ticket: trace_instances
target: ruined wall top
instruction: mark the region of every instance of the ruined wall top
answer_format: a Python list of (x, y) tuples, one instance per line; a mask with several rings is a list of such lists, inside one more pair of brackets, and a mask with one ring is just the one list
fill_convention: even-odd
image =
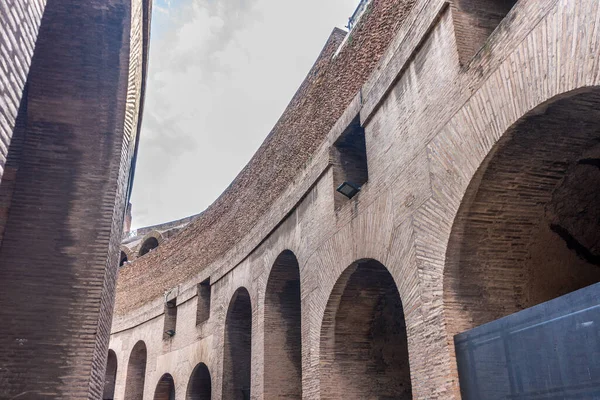
[(317, 60), (281, 117), (254, 156), (226, 190), (211, 206), (178, 234), (144, 257), (140, 258), (121, 270), (118, 282), (115, 315), (123, 315), (162, 295), (166, 291), (201, 271), (236, 245), (268, 210), (306, 165), (334, 125), (358, 93), (366, 80), (375, 69), (402, 22), (417, 0), (372, 0), (352, 31), (352, 40), (346, 40), (342, 49), (333, 57), (344, 40), (346, 32), (335, 28)]

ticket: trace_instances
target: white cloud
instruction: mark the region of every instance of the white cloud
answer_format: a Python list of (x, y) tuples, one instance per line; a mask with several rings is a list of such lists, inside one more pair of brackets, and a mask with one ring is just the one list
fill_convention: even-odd
[(334, 26), (344, 26), (359, 0), (306, 0), (302, 2), (286, 0), (155, 0), (153, 22), (146, 101), (132, 202), (135, 227), (164, 222), (200, 212), (216, 199), (248, 161), (274, 125), (317, 57)]

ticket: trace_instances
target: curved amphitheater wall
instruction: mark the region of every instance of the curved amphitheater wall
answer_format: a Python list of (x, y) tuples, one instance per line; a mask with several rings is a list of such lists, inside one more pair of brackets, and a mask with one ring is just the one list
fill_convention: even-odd
[[(156, 289), (151, 300), (139, 301), (142, 295), (120, 283), (110, 346), (117, 356), (119, 366), (126, 366), (133, 346), (142, 339), (147, 347), (144, 399), (152, 399), (159, 380), (166, 373), (173, 377), (176, 399), (183, 400), (194, 369), (203, 362), (211, 374), (212, 399), (222, 398), (227, 314), (234, 295), (242, 286), (249, 292), (251, 312), (251, 368), (249, 390), (253, 399), (265, 397), (265, 342), (265, 296), (271, 269), (282, 252), (291, 251), (298, 260), (301, 314), (301, 365), (302, 399), (324, 398), (320, 377), (322, 363), (323, 319), (335, 286), (348, 268), (365, 260), (376, 260), (390, 272), (401, 300), (408, 346), (412, 399), (460, 399), (452, 341), (447, 330), (449, 307), (444, 285), (448, 243), (452, 238), (454, 222), (472, 181), (497, 149), (502, 138), (517, 124), (533, 115), (544, 115), (556, 102), (593, 92), (600, 83), (600, 42), (600, 6), (595, 0), (554, 0), (518, 1), (476, 54), (466, 58), (459, 5), (441, 0), (417, 1), (400, 25), (375, 69), (314, 153), (253, 226), (247, 226), (243, 238), (208, 265), (197, 265), (195, 271), (176, 285)], [(358, 195), (348, 200), (334, 193), (341, 171), (331, 150), (357, 118), (364, 129), (369, 178)], [(203, 249), (193, 241), (195, 222), (151, 253), (146, 265), (137, 260), (126, 266), (149, 280), (171, 271), (177, 263), (193, 263)], [(210, 317), (198, 322), (199, 285), (203, 282), (210, 284)], [(174, 300), (177, 310), (175, 336), (164, 339), (166, 303)], [(125, 398), (126, 368), (117, 369), (115, 398)]]

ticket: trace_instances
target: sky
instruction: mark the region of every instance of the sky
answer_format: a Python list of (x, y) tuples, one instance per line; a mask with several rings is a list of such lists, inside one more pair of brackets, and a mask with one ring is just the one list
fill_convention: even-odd
[(275, 124), (315, 61), (334, 27), (344, 28), (360, 0), (154, 0), (152, 20), (149, 67), (145, 104), (132, 198), (133, 228), (158, 224), (196, 214), (207, 208), (226, 188), (247, 163)]

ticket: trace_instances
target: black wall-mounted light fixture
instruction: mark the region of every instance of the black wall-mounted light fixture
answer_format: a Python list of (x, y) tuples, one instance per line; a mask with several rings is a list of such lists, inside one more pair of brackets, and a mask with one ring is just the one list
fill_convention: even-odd
[(356, 195), (361, 189), (361, 187), (351, 182), (345, 181), (335, 190), (350, 199)]
[(166, 331), (165, 330), (165, 334), (169, 336), (169, 337), (173, 337), (175, 334), (176, 333), (175, 330), (171, 329)]

